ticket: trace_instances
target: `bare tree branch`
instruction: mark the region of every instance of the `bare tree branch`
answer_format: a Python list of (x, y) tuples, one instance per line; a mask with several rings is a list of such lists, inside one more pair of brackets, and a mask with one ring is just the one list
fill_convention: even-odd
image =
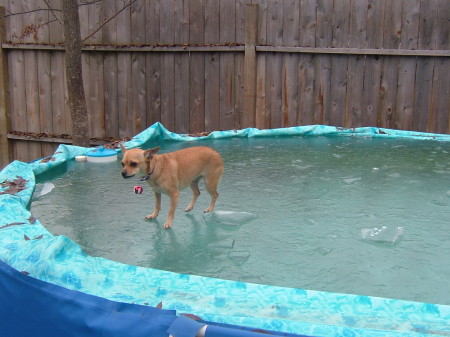
[(27, 14), (40, 11), (46, 11), (50, 10), (53, 11), (57, 11), (62, 12), (61, 10), (57, 9), (50, 8), (46, 8), (42, 9), (40, 8), (38, 9), (30, 10), (22, 12), (18, 12), (14, 13), (8, 12), (10, 13), (3, 16), (4, 18), (12, 16), (19, 15)]
[(62, 19), (56, 14), (56, 11), (60, 11), (61, 13), (61, 10), (56, 10), (52, 9), (48, 0), (44, 0), (44, 1), (48, 8), (51, 12), (55, 18), (57, 20), (62, 24), (64, 23)]
[(98, 27), (96, 29), (83, 39), (82, 38), (82, 42), (84, 42), (94, 35), (96, 33), (104, 26), (110, 21), (120, 14), (120, 13), (128, 7), (130, 6), (138, 0), (130, 0), (128, 4), (126, 4), (123, 8), (118, 11), (113, 15), (107, 19)]

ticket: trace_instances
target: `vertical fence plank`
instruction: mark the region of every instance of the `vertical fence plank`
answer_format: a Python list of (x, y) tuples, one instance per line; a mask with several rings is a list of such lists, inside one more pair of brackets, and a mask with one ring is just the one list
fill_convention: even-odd
[[(396, 120), (395, 128), (407, 130), (412, 130), (413, 122), (414, 98), (414, 88), (416, 64), (416, 59), (409, 57), (400, 57), (399, 68), (397, 107), (398, 114)], [(403, 0), (402, 26), (401, 39), (401, 47), (407, 49), (417, 49), (418, 43), (419, 16), (420, 4), (420, 0)]]
[[(256, 57), (257, 67), (256, 102), (256, 107), (255, 126), (260, 129), (269, 128), (270, 126), (270, 113), (266, 107), (266, 67), (267, 53), (258, 53)], [(267, 43), (267, 1), (263, 0), (256, 0), (252, 2), (258, 5), (259, 10), (258, 13), (258, 34), (257, 38), (258, 44), (263, 45)]]
[[(190, 83), (190, 96), (189, 100), (190, 112), (189, 117), (190, 121), (189, 126), (190, 131), (195, 133), (204, 130), (205, 108), (204, 96), (205, 88), (204, 72), (205, 66), (205, 57), (200, 53), (190, 53), (190, 67), (189, 71)], [(204, 31), (205, 23), (204, 19), (203, 0), (196, 0), (191, 2), (190, 12), (189, 14), (191, 19), (190, 32), (190, 42), (196, 44), (204, 44)]]
[[(118, 79), (117, 56), (115, 53), (104, 53), (104, 71), (103, 75), (104, 81), (104, 92), (105, 136), (119, 138), (119, 113), (117, 96), (118, 98)], [(116, 44), (117, 38), (117, 24), (116, 20), (112, 20), (103, 26), (102, 39), (104, 45), (112, 45)], [(103, 14), (103, 21), (106, 20), (116, 13), (116, 2), (114, 1), (103, 7), (102, 16)]]
[[(282, 66), (282, 86), (281, 93), (282, 97), (281, 104), (281, 126), (284, 127), (295, 126), (297, 120), (298, 102), (297, 98), (298, 90), (298, 59), (299, 57), (297, 53), (287, 53), (283, 55)], [(282, 45), (289, 46), (297, 46), (299, 43), (300, 14), (299, 16), (300, 6), (300, 2), (296, 0), (285, 0), (283, 4), (283, 28)]]
[[(432, 109), (431, 102), (433, 82), (433, 73), (435, 65), (435, 59), (428, 57), (419, 57), (417, 60), (415, 83), (413, 119), (412, 129), (420, 131), (428, 131), (428, 121), (435, 118)], [(435, 25), (437, 21), (438, 0), (429, 0), (425, 1), (421, 0), (420, 5), (419, 31), (418, 42), (418, 49), (435, 49), (437, 41), (437, 35), (436, 37), (437, 28)]]
[[(433, 132), (450, 133), (450, 59), (449, 57), (442, 57), (437, 59), (436, 57), (435, 64), (433, 84), (432, 101), (431, 105), (435, 115), (435, 122), (429, 127)], [(437, 30), (436, 34), (437, 36), (436, 49), (446, 50), (450, 49), (450, 24), (449, 26), (450, 1), (446, 0), (439, 0), (438, 7)]]
[[(281, 76), (282, 72), (282, 58), (274, 53), (268, 53), (266, 56), (266, 105), (267, 113), (270, 114), (270, 128), (281, 127), (281, 104), (282, 84), (282, 80)], [(282, 45), (283, 15), (283, 1), (271, 1), (268, 3), (267, 20), (267, 44), (277, 46)]]
[[(51, 78), (51, 54), (40, 50), (37, 54), (37, 62), (39, 95), (40, 131), (48, 134), (52, 133), (52, 123)], [(45, 10), (36, 12), (36, 22), (39, 24), (46, 24), (38, 30), (38, 41), (41, 43), (50, 43), (50, 36), (49, 23), (51, 15), (48, 11)], [(42, 156), (46, 156), (51, 155), (54, 151), (54, 144), (42, 143), (41, 148)], [(43, 0), (39, 0), (37, 3), (39, 8), (46, 8), (46, 4)]]
[[(235, 78), (234, 101), (234, 129), (239, 129), (244, 128), (242, 124), (244, 117), (244, 106), (245, 102), (244, 95), (245, 59), (245, 50), (244, 54), (240, 53), (233, 53), (235, 69), (234, 74)], [(245, 45), (245, 9), (247, 0), (235, 0), (235, 39), (236, 43), (243, 44)], [(255, 74), (256, 72), (256, 65), (255, 67)]]
[[(160, 53), (148, 53), (146, 56), (146, 79), (147, 101), (147, 124), (151, 125), (161, 120), (161, 61), (160, 63), (161, 58)], [(146, 33), (146, 44), (155, 44), (160, 42), (160, 0), (145, 0), (146, 12), (146, 17), (147, 17), (145, 29)]]
[[(375, 126), (380, 124), (380, 92), (382, 72), (382, 62), (383, 58), (378, 56), (367, 56), (364, 81), (364, 100), (365, 104), (363, 110), (362, 122), (361, 124), (365, 126)], [(384, 0), (368, 0), (367, 15), (367, 38), (366, 42), (368, 48), (383, 48), (383, 34), (379, 34), (383, 26), (384, 14)]]
[[(189, 66), (190, 58), (188, 53), (177, 53), (174, 55), (175, 77), (175, 127), (175, 132), (182, 133), (188, 133), (190, 129), (189, 94)], [(177, 0), (175, 8), (175, 18), (174, 22), (175, 26), (175, 44), (189, 44), (190, 1)]]
[[(235, 74), (234, 57), (233, 53), (223, 53), (220, 58), (220, 81), (221, 85), (220, 90), (220, 128), (226, 130), (234, 128), (235, 114)], [(235, 5), (234, 1), (220, 1), (220, 27), (225, 27), (228, 25), (231, 27), (235, 27)], [(229, 43), (235, 40), (235, 30), (220, 30), (220, 43)]]
[[(299, 54), (298, 79), (298, 111), (297, 124), (310, 125), (315, 123), (314, 116), (314, 78), (315, 80), (314, 61), (315, 57), (311, 54)], [(316, 0), (301, 0), (300, 9), (300, 23), (299, 46), (306, 47), (315, 47), (316, 8)]]
[[(146, 105), (147, 100), (146, 97), (147, 92), (146, 89), (146, 66), (145, 55), (142, 53), (133, 53), (132, 56), (131, 74), (132, 82), (132, 103), (133, 125), (133, 134), (141, 133), (147, 126), (146, 116), (147, 118)], [(145, 26), (146, 16), (144, 3), (140, 2), (136, 2), (130, 6), (131, 16), (131, 43), (134, 45), (140, 45), (145, 43), (145, 30), (141, 28)]]
[[(40, 133), (40, 128), (39, 97), (38, 95), (39, 91), (38, 80), (37, 55), (37, 51), (32, 51), (24, 53), (25, 81), (25, 92), (27, 116), (27, 131), (35, 133)], [(30, 142), (28, 152), (29, 159), (33, 160), (41, 157), (41, 144), (37, 142)], [(24, 27), (33, 27), (37, 25), (36, 12), (32, 12), (24, 14), (23, 13)], [(36, 43), (38, 38), (37, 32), (32, 32), (24, 35), (23, 41), (26, 43)], [(34, 4), (31, 0), (23, 1), (24, 10), (28, 11), (32, 9)]]
[[(328, 116), (326, 119), (331, 125), (344, 126), (344, 116), (346, 116), (346, 110), (347, 106), (346, 102), (347, 96), (347, 88), (348, 84), (347, 77), (347, 73), (352, 71), (348, 67), (348, 61), (350, 57), (346, 55), (337, 55), (331, 58), (331, 76), (330, 103), (327, 109)], [(348, 47), (349, 43), (350, 17), (350, 0), (334, 0), (334, 14), (332, 20), (332, 30), (333, 34), (332, 39), (332, 46), (335, 48)]]
[[(328, 115), (326, 111), (329, 105), (331, 78), (331, 55), (316, 55), (315, 76), (316, 77), (314, 90), (315, 92), (315, 97), (314, 122), (317, 124), (329, 124)], [(332, 22), (331, 17), (333, 9), (333, 2), (325, 0), (317, 0), (316, 27), (316, 47), (330, 47), (332, 43), (332, 31), (331, 26)]]
[[(118, 99), (119, 121), (119, 138), (128, 137), (133, 134), (132, 88), (131, 67), (131, 54), (124, 52), (117, 55), (118, 79)], [(131, 34), (130, 30), (131, 24), (131, 15), (130, 8), (127, 8), (120, 13), (116, 18), (117, 22), (117, 44), (127, 44), (131, 39)], [(119, 9), (123, 4), (120, 0), (117, 5)]]
[[(364, 102), (363, 88), (364, 82), (365, 64), (366, 57), (357, 55), (349, 57), (348, 64), (348, 81), (346, 105), (346, 116), (344, 126), (349, 127), (353, 126), (356, 127), (361, 125)], [(351, 2), (349, 40), (349, 47), (360, 48), (364, 48), (366, 44), (366, 34), (367, 0), (360, 0), (355, 2)]]
[[(380, 92), (380, 122), (379, 126), (386, 128), (394, 128), (394, 121), (397, 114), (396, 108), (398, 73), (398, 66), (399, 58), (395, 56), (383, 56), (382, 77)], [(391, 49), (397, 49), (400, 47), (401, 21), (397, 19), (402, 16), (402, 2), (395, 0), (385, 0), (385, 12), (383, 30), (383, 42), (384, 48)]]
[(258, 10), (258, 6), (250, 4), (246, 6), (245, 15), (245, 49), (244, 82), (244, 113), (241, 127), (249, 127), (253, 126), (255, 122), (256, 96), (256, 73), (257, 69), (256, 64), (256, 53)]
[[(11, 117), (11, 122), (12, 130), (17, 131), (27, 131), (26, 98), (25, 89), (24, 51), (16, 50), (8, 53), (9, 75), (11, 87), (10, 91), (11, 107), (12, 114)], [(21, 36), (23, 27), (25, 23), (22, 15), (15, 15), (10, 18), (10, 28), (13, 41), (17, 42), (21, 42), (20, 36)], [(13, 149), (14, 151), (14, 158), (18, 160), (25, 161), (29, 161), (29, 146), (27, 142), (18, 141), (14, 143)], [(23, 8), (21, 3), (14, 2), (10, 4), (10, 10), (13, 12), (22, 12)]]
[[(174, 81), (175, 77), (174, 68), (174, 57), (173, 53), (163, 53), (161, 56), (161, 121), (169, 130), (173, 131), (175, 128), (174, 101), (175, 103)], [(160, 43), (169, 45), (174, 43), (174, 2), (161, 0), (160, 3)]]
[[(207, 131), (220, 130), (220, 109), (218, 103), (220, 100), (220, 78), (219, 74), (220, 62), (220, 53), (211, 52), (205, 54), (205, 130)], [(215, 0), (205, 0), (205, 44), (212, 44), (220, 42), (220, 13), (219, 2)]]
[(10, 121), (9, 85), (7, 57), (6, 52), (1, 48), (1, 44), (5, 41), (6, 37), (5, 8), (0, 6), (0, 170), (12, 160), (12, 148), (7, 136), (11, 126)]

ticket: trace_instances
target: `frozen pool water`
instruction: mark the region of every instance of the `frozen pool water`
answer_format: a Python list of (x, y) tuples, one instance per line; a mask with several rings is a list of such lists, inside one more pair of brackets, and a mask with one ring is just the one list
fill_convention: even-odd
[[(190, 199), (190, 190), (182, 191), (172, 230), (161, 229), (168, 212), (168, 198), (164, 195), (162, 210), (157, 221), (144, 221), (144, 216), (151, 212), (154, 204), (152, 191), (145, 184), (143, 195), (134, 195), (133, 188), (139, 179), (122, 180), (120, 162), (104, 164), (69, 162), (66, 173), (52, 177), (40, 175), (31, 211), (53, 234), (64, 234), (79, 243), (86, 253), (130, 264), (190, 274), (282, 286), (386, 297), (436, 303), (450, 304), (448, 253), (450, 197), (450, 164), (448, 160), (450, 144), (431, 141), (374, 139), (359, 139), (343, 137), (281, 137), (277, 138), (237, 138), (186, 143), (167, 142), (159, 144), (164, 152), (190, 146), (203, 145), (214, 147), (224, 158), (225, 170), (215, 214), (205, 215), (201, 212), (210, 201), (207, 192), (202, 193), (193, 212), (182, 212)], [(45, 182), (55, 185), (48, 193), (42, 193)]]

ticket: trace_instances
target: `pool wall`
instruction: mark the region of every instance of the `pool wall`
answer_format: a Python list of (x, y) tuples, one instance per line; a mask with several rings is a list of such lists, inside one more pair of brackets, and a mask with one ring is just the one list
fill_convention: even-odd
[[(14, 302), (17, 292), (9, 291), (8, 285), (15, 287), (12, 280), (27, 278), (40, 280), (66, 289), (102, 298), (109, 301), (154, 307), (162, 303), (162, 307), (178, 314), (185, 313), (197, 316), (206, 321), (313, 336), (411, 336), (450, 335), (450, 306), (373, 297), (278, 287), (231, 281), (175, 273), (121, 264), (113, 261), (86, 255), (76, 243), (64, 236), (54, 236), (27, 210), (35, 187), (35, 176), (49, 171), (87, 152), (87, 148), (61, 145), (52, 157), (43, 162), (39, 160), (31, 163), (14, 161), (0, 172), (0, 223), (0, 260), (23, 274), (7, 273), (8, 277), (0, 273), (0, 283), (1, 303)], [(136, 147), (153, 140), (193, 141), (202, 139), (240, 137), (309, 136), (334, 136), (407, 138), (450, 141), (450, 135), (434, 134), (374, 128), (345, 129), (320, 125), (268, 130), (250, 129), (215, 132), (203, 137), (193, 137), (170, 132), (157, 122), (125, 144), (127, 148)], [(8, 317), (8, 311), (3, 311), (2, 318)], [(34, 318), (25, 316), (24, 321)], [(13, 193), (5, 193), (9, 188)]]

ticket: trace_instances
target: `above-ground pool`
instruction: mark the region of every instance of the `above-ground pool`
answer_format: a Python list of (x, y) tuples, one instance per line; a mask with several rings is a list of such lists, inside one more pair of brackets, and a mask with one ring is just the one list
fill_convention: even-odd
[(154, 195), (144, 182), (144, 194), (133, 193), (133, 186), (139, 183), (139, 177), (122, 180), (120, 161), (101, 164), (69, 161), (66, 172), (52, 179), (39, 177), (31, 209), (32, 214), (41, 221), (52, 234), (68, 236), (79, 244), (90, 255), (103, 257), (123, 263), (189, 274), (280, 286), (377, 296), (434, 303), (450, 304), (448, 257), (446, 253), (450, 207), (450, 143), (404, 139), (321, 137), (235, 138), (184, 143), (160, 141), (161, 153), (199, 144), (214, 147), (222, 156), (226, 165), (215, 213), (203, 215), (210, 198), (205, 190), (191, 213), (183, 213), (192, 195), (189, 188), (182, 192), (172, 230), (164, 231), (161, 226), (167, 218), (168, 197), (163, 195), (163, 207), (157, 221), (145, 221), (144, 217), (154, 209)]
[[(155, 306), (160, 302), (169, 309), (196, 314), (207, 320), (286, 332), (323, 336), (354, 334), (365, 336), (450, 334), (447, 323), (450, 319), (450, 269), (447, 262), (448, 218), (450, 211), (450, 137), (370, 128), (343, 131), (333, 127), (316, 126), (260, 131), (251, 128), (245, 131), (217, 133), (198, 139), (173, 134), (156, 124), (129, 142), (129, 147), (140, 145), (146, 148), (158, 145), (165, 152), (198, 145), (213, 147), (223, 156), (225, 168), (215, 212), (206, 215), (202, 211), (209, 203), (209, 196), (200, 183), (202, 193), (193, 211), (183, 212), (191, 197), (190, 188), (181, 193), (172, 229), (165, 230), (161, 227), (167, 218), (168, 197), (163, 195), (162, 209), (157, 220), (147, 221), (143, 218), (153, 210), (153, 193), (144, 182), (144, 194), (134, 194), (133, 186), (139, 184), (139, 178), (122, 179), (120, 161), (108, 163), (77, 162), (72, 158), (87, 151), (81, 148), (62, 147), (48, 163), (16, 164), (3, 170), (0, 182), (18, 172), (30, 182), (36, 176), (34, 193), (25, 190), (20, 192), (32, 200), (28, 210), (13, 216), (6, 206), (0, 209), (9, 216), (7, 223), (0, 225), (0, 259), (34, 277), (70, 288), (117, 301)], [(27, 217), (25, 225), (18, 217)]]

